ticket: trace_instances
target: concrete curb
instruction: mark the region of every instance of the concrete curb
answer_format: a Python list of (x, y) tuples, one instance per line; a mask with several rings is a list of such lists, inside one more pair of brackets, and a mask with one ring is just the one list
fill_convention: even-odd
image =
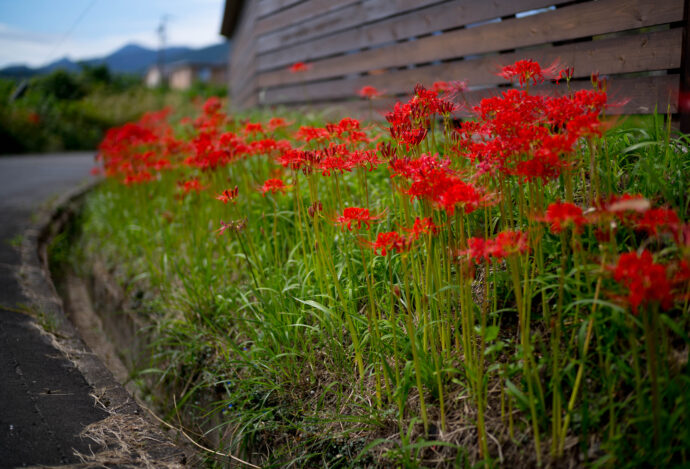
[(186, 466), (187, 457), (184, 451), (176, 446), (165, 433), (148, 420), (145, 412), (123, 386), (119, 384), (97, 355), (88, 348), (64, 311), (62, 300), (58, 295), (48, 267), (48, 247), (56, 235), (61, 232), (76, 212), (84, 195), (101, 181), (93, 181), (62, 195), (51, 207), (40, 210), (31, 226), (25, 231), (21, 247), (20, 284), (34, 311), (50, 323), (50, 335), (54, 343), (76, 366), (93, 390), (94, 403), (110, 414), (106, 419), (88, 426), (83, 435), (92, 438), (103, 446), (103, 451), (89, 455), (81, 455), (85, 464), (71, 467), (104, 467), (104, 463), (133, 467), (157, 467), (177, 468)]

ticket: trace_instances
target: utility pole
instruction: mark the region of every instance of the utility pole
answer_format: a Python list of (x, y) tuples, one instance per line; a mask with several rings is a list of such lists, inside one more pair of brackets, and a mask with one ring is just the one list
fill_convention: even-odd
[(157, 60), (158, 64), (157, 65), (160, 76), (160, 85), (164, 86), (166, 85), (165, 62), (166, 34), (167, 22), (169, 18), (169, 15), (162, 15), (160, 23), (157, 29), (157, 33), (159, 38), (159, 46)]

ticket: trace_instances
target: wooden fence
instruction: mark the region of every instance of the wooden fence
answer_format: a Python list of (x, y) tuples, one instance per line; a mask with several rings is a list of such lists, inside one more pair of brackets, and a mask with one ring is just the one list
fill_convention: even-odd
[[(397, 99), (406, 99), (417, 82), (429, 86), (435, 81), (467, 80), (469, 88), (465, 95), (470, 104), (501, 91), (507, 82), (496, 74), (501, 67), (521, 59), (533, 59), (546, 66), (556, 61), (562, 67), (574, 67), (573, 87), (591, 87), (589, 76), (595, 72), (609, 77), (609, 99), (622, 104), (611, 109), (609, 113), (642, 113), (678, 111), (684, 37), (684, 0), (291, 0), (245, 0), (240, 6), (230, 66), (230, 92), (235, 108), (276, 105), (332, 107), (360, 115), (370, 104), (357, 97), (357, 91), (367, 84), (385, 92), (386, 97), (373, 102), (377, 108), (387, 108)], [(310, 69), (296, 74), (287, 70), (295, 62), (305, 62)]]

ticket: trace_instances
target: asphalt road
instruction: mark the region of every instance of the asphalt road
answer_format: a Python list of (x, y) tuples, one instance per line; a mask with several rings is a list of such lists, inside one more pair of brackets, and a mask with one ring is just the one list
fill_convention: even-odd
[(19, 467), (29, 465), (54, 465), (79, 462), (74, 450), (87, 454), (96, 449), (93, 442), (78, 436), (85, 425), (105, 418), (107, 414), (94, 406), (94, 399), (88, 395), (93, 391), (73, 364), (42, 335), (31, 317), (20, 312), (28, 301), (21, 292), (16, 275), (21, 256), (14, 246), (25, 229), (30, 225), (32, 215), (38, 208), (89, 178), (89, 170), (94, 165), (92, 152), (26, 156), (0, 156), (0, 468)]

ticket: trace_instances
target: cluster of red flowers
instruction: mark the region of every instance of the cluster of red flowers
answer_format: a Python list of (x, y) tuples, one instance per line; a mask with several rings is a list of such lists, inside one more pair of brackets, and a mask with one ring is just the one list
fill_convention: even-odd
[[(385, 115), (391, 139), (372, 136), (371, 128), (363, 128), (359, 120), (348, 118), (321, 126), (301, 126), (295, 130), (288, 121), (275, 116), (267, 122), (234, 121), (223, 112), (221, 100), (212, 98), (205, 102), (197, 119), (184, 121), (175, 132), (168, 122), (169, 110), (146, 114), (138, 121), (109, 131), (99, 148), (104, 175), (118, 178), (125, 184), (142, 183), (160, 179), (159, 172), (191, 170), (192, 175), (178, 176), (181, 195), (204, 190), (205, 173), (248, 158), (262, 155), (279, 167), (258, 189), (263, 195), (285, 193), (291, 186), (285, 182), (302, 175), (339, 176), (355, 170), (372, 171), (384, 166), (392, 177), (391, 186), (421, 205), (428, 218), (417, 218), (412, 226), (377, 234), (375, 241), (361, 241), (380, 255), (408, 250), (419, 239), (438, 234), (440, 228), (433, 220), (447, 220), (458, 213), (464, 216), (496, 202), (501, 187), (508, 177), (520, 183), (536, 181), (546, 182), (574, 170), (579, 161), (575, 151), (584, 138), (602, 134), (601, 116), (607, 105), (605, 82), (593, 76), (594, 89), (571, 92), (561, 96), (530, 95), (528, 86), (548, 79), (571, 80), (574, 70), (542, 69), (536, 62), (524, 60), (503, 68), (499, 75), (518, 82), (523, 89), (509, 89), (496, 96), (484, 99), (470, 110), (477, 119), (463, 122), (456, 130), (445, 129), (446, 155), (428, 154), (440, 148), (430, 137), (438, 119), (447, 119), (460, 108), (453, 98), (467, 90), (465, 82), (435, 82), (430, 90), (418, 84), (408, 102), (398, 103)], [(581, 235), (587, 225), (595, 225), (595, 234), (611, 233), (620, 225), (661, 240), (672, 238), (684, 252), (690, 251), (690, 225), (684, 224), (673, 210), (654, 206), (641, 196), (625, 195), (600, 201), (586, 211), (573, 203), (558, 201), (551, 204), (536, 219), (547, 224), (551, 232)], [(671, 305), (680, 289), (677, 279), (686, 275), (687, 263), (654, 264), (650, 253), (644, 251), (639, 255), (632, 253), (621, 255), (612, 277), (630, 292), (626, 299), (634, 311), (648, 304)], [(518, 230), (505, 230), (488, 239), (471, 237), (458, 253), (478, 264), (529, 251), (528, 233)], [(347, 207), (332, 220), (344, 230), (367, 230), (384, 217), (363, 207)], [(239, 190), (237, 186), (214, 196), (224, 204), (237, 202)], [(372, 100), (382, 94), (375, 87), (364, 86), (358, 95)], [(323, 210), (322, 202), (313, 199), (307, 213), (312, 217)], [(220, 231), (244, 229), (244, 222), (222, 223)], [(311, 66), (299, 62), (290, 67), (291, 72), (306, 72)]]
[(408, 147), (419, 146), (426, 136), (431, 125), (431, 121), (437, 116), (447, 116), (458, 110), (459, 106), (447, 97), (439, 97), (439, 91), (429, 90), (418, 84), (414, 90), (414, 95), (406, 104), (396, 103), (394, 109), (385, 115), (386, 120), (390, 124), (389, 131), (392, 138)]
[(550, 228), (553, 233), (560, 233), (568, 226), (572, 226), (575, 231), (580, 231), (581, 228), (587, 221), (583, 215), (583, 212), (581, 208), (571, 203), (555, 202), (548, 206), (545, 217), (542, 217), (544, 221), (550, 224)]
[(687, 261), (665, 265), (654, 262), (651, 253), (645, 249), (639, 254), (635, 252), (624, 253), (619, 258), (616, 266), (612, 268), (614, 279), (628, 289), (628, 294), (624, 299), (630, 306), (633, 312), (637, 314), (639, 306), (648, 306), (656, 304), (663, 309), (669, 309), (673, 304), (676, 298), (687, 299), (688, 282), (690, 282), (690, 267)]
[(517, 77), (519, 84), (524, 87), (525, 85), (529, 84), (530, 80), (536, 85), (544, 81), (545, 78), (551, 78), (555, 75), (556, 63), (546, 69), (542, 69), (538, 63), (530, 59), (525, 60), (520, 60), (510, 65), (503, 67), (499, 75), (508, 80), (512, 80)]
[(473, 237), (468, 240), (468, 249), (459, 252), (460, 256), (464, 255), (478, 263), (482, 261), (491, 262), (491, 259), (501, 259), (513, 254), (519, 254), (527, 252), (529, 248), (527, 235), (524, 231), (511, 230), (507, 230), (498, 233), (495, 238), (489, 239)]
[(383, 93), (379, 91), (379, 90), (372, 86), (364, 86), (358, 91), (358, 95), (363, 98), (368, 99), (374, 99), (380, 97)]
[[(539, 220), (548, 223), (551, 231), (558, 234), (570, 226), (577, 233), (581, 232), (583, 226), (595, 224), (607, 224), (614, 227), (621, 225), (628, 226), (637, 231), (644, 232), (649, 236), (660, 236), (666, 234), (672, 235), (678, 244), (682, 244), (683, 231), (688, 226), (682, 224), (676, 212), (667, 208), (653, 208), (648, 200), (639, 195), (623, 194), (624, 195), (610, 197), (607, 201), (601, 202), (585, 214), (581, 208), (571, 203), (563, 202), (555, 202), (549, 205), (544, 215), (536, 218)], [(614, 219), (617, 223), (611, 225)]]
[(147, 113), (136, 123), (128, 123), (120, 127), (109, 129), (99, 147), (98, 159), (103, 165), (105, 175), (111, 177), (119, 176), (125, 184), (131, 184), (151, 181), (154, 177), (154, 172), (172, 168), (171, 159), (188, 149), (188, 144), (175, 139), (171, 128), (166, 120), (171, 110), (165, 109), (158, 112)]
[(182, 192), (184, 196), (188, 194), (193, 191), (197, 193), (201, 192), (204, 188), (198, 178), (190, 178), (192, 179), (178, 181), (178, 185)]
[(268, 192), (275, 193), (279, 192), (284, 193), (288, 188), (282, 179), (273, 178), (265, 181), (263, 185), (258, 190), (265, 196)]
[(215, 199), (222, 201), (225, 205), (229, 202), (234, 202), (237, 197), (239, 193), (238, 185), (231, 189), (226, 189), (220, 194)]
[(462, 207), (464, 213), (471, 213), (485, 203), (489, 201), (489, 197), (477, 186), (462, 180), (455, 172), (450, 169), (450, 159), (440, 159), (436, 156), (423, 155), (416, 159), (391, 159), (389, 165), (392, 175), (404, 178), (410, 183), (406, 193), (412, 197), (428, 201), (452, 215), (458, 206)]
[(353, 224), (355, 224), (357, 229), (361, 229), (364, 227), (370, 230), (371, 223), (379, 220), (382, 216), (381, 214), (377, 215), (372, 215), (369, 209), (356, 207), (348, 207), (343, 210), (343, 214), (339, 216), (335, 219), (335, 223), (339, 225), (344, 229), (346, 228), (351, 231), (353, 228)]
[[(563, 96), (544, 96), (530, 95), (527, 90), (511, 89), (498, 96), (482, 100), (480, 104), (473, 108), (478, 120), (465, 122), (457, 131), (458, 146), (457, 153), (475, 163), (479, 172), (519, 177), (522, 182), (540, 179), (544, 181), (558, 177), (563, 170), (571, 167), (573, 153), (577, 143), (581, 137), (601, 134), (602, 126), (599, 118), (606, 105), (607, 99), (606, 92), (599, 90), (583, 90)], [(508, 74), (525, 78), (543, 80), (543, 73), (535, 62)]]
[(364, 244), (373, 250), (375, 254), (386, 256), (388, 252), (394, 251), (398, 253), (404, 252), (410, 249), (414, 242), (424, 235), (434, 235), (438, 233), (439, 227), (433, 223), (432, 218), (420, 218), (418, 217), (411, 228), (403, 228), (408, 234), (404, 235), (396, 231), (384, 232), (378, 234), (376, 240), (372, 242), (365, 240), (361, 240)]

